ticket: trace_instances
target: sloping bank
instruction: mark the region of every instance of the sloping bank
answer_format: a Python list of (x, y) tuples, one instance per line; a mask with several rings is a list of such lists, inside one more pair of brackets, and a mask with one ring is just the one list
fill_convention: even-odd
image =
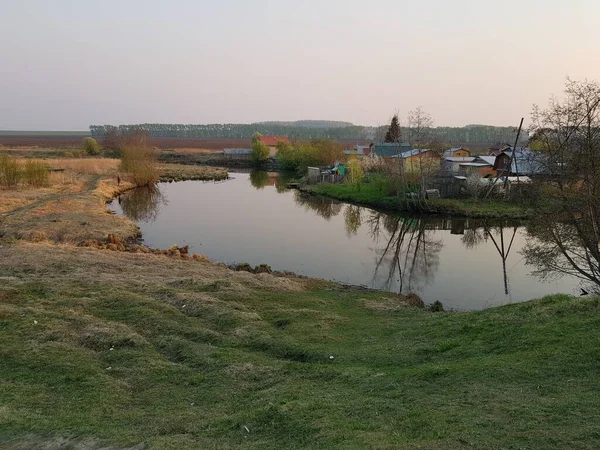
[(600, 448), (598, 395), (600, 348), (600, 301), (594, 298), (578, 299), (560, 296), (476, 312), (432, 312), (408, 306), (401, 297), (390, 293), (350, 289), (328, 282), (235, 272), (220, 265), (154, 255), (102, 251), (77, 247), (19, 242), (0, 246), (0, 406), (0, 447), (5, 448), (202, 448), (453, 448), (552, 448)]
[(399, 211), (407, 211), (477, 218), (499, 218), (526, 219), (531, 217), (532, 212), (523, 206), (517, 204), (496, 200), (448, 199), (433, 199), (425, 201), (400, 199), (394, 196), (388, 196), (370, 184), (361, 185), (360, 190), (355, 186), (347, 184), (321, 184), (317, 185), (300, 185), (299, 190), (309, 194), (326, 196), (335, 199), (360, 205)]

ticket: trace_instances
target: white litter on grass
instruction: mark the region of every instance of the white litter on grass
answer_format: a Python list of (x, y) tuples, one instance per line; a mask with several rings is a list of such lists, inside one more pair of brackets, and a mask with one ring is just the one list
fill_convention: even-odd
[(111, 351), (115, 350), (114, 349), (114, 347), (112, 347), (108, 350)]
[(332, 354), (329, 358), (330, 360), (334, 360), (335, 358)]
[(185, 303), (182, 307), (182, 308), (186, 308), (187, 305)]
[(247, 433), (250, 433), (250, 431), (248, 427), (246, 426), (242, 427), (245, 429)]
[(106, 368), (106, 370), (110, 370), (113, 368), (109, 366), (109, 367)]
[(38, 322), (37, 320), (32, 321), (35, 323), (33, 324), (36, 324), (37, 326)]

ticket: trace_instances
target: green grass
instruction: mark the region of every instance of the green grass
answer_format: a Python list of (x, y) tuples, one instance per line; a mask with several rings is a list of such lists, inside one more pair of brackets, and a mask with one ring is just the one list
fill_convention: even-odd
[[(393, 294), (346, 289), (329, 283), (309, 282), (307, 291), (285, 292), (263, 288), (233, 289), (229, 280), (206, 281), (196, 278), (170, 279), (157, 277), (151, 282), (112, 283), (103, 275), (83, 284), (75, 275), (76, 261), (49, 262), (46, 269), (35, 269), (38, 279), (33, 281), (31, 265), (7, 270), (3, 275), (17, 277), (0, 283), (0, 446), (25, 448), (34, 440), (66, 436), (74, 442), (99, 438), (105, 445), (132, 445), (144, 442), (150, 449), (225, 448), (292, 448), (587, 449), (600, 448), (600, 300), (560, 296), (477, 312), (431, 312), (405, 307), (389, 308)], [(89, 269), (100, 274), (109, 269), (101, 265)]]
[(408, 210), (449, 214), (469, 217), (492, 218), (527, 218), (530, 213), (526, 208), (518, 204), (497, 200), (447, 199), (438, 199), (428, 200), (425, 208), (423, 202), (414, 201), (403, 199), (393, 196), (389, 196), (371, 183), (365, 183), (358, 187), (348, 184), (323, 184), (312, 186), (308, 186), (304, 189), (317, 194), (328, 196), (339, 200), (351, 202), (363, 205), (389, 209), (406, 211)]

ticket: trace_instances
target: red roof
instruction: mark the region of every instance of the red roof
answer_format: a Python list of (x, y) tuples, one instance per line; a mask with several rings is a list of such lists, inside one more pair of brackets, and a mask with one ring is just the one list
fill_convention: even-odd
[(261, 136), (260, 141), (270, 147), (272, 147), (276, 146), (277, 142), (283, 141), (284, 142), (289, 142), (289, 140), (287, 136)]

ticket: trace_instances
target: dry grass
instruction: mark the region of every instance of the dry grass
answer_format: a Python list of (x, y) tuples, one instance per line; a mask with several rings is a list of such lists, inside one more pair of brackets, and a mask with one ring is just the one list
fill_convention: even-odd
[(160, 164), (161, 174), (161, 180), (166, 181), (172, 180), (174, 181), (194, 179), (195, 180), (218, 180), (227, 179), (228, 175), (228, 170), (225, 168), (208, 166), (192, 165), (170, 164)]
[(43, 162), (54, 169), (67, 169), (79, 174), (110, 175), (115, 174), (119, 165), (119, 160), (108, 158), (92, 158), (70, 159), (44, 159)]

